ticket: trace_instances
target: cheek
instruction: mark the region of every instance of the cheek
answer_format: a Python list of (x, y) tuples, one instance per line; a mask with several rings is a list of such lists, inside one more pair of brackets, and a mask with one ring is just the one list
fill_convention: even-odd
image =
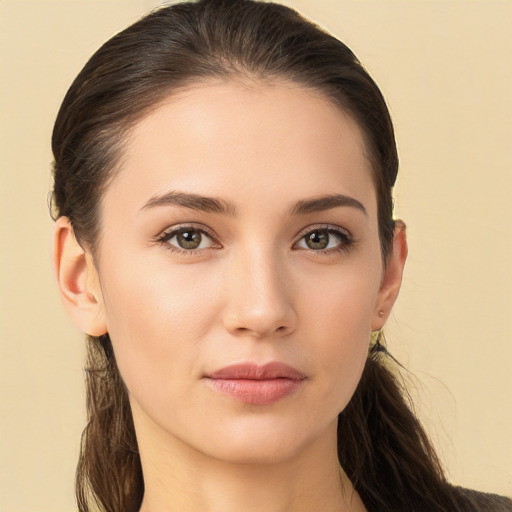
[(106, 267), (102, 283), (109, 331), (123, 331), (126, 336), (136, 338), (140, 331), (154, 333), (154, 337), (143, 336), (149, 341), (157, 340), (165, 336), (168, 343), (170, 333), (190, 330), (194, 338), (194, 330), (200, 330), (202, 324), (208, 317), (208, 308), (214, 308), (217, 297), (215, 291), (218, 286), (215, 269), (192, 265), (177, 265), (160, 261), (153, 261), (149, 258), (136, 258), (128, 255), (114, 265)]
[(321, 397), (319, 401), (330, 404), (329, 407), (339, 412), (344, 408), (350, 399), (360, 379), (366, 361), (371, 332), (371, 323), (378, 294), (379, 270), (377, 265), (377, 270), (372, 272), (371, 267), (353, 268), (346, 272), (340, 272), (324, 283), (323, 292), (319, 291), (308, 299), (308, 325), (311, 326), (310, 335), (318, 344), (314, 352), (317, 358), (318, 384)]
[(189, 373), (200, 372), (198, 356), (218, 311), (217, 285), (214, 272), (202, 272), (196, 265), (173, 266), (146, 260), (137, 262), (137, 258), (127, 256), (113, 265), (108, 265), (108, 261), (104, 262), (102, 285), (109, 334), (111, 338), (118, 366), (129, 391), (137, 394), (156, 389), (170, 389), (170, 381), (181, 383)]
[(304, 291), (301, 307), (307, 318), (307, 323), (321, 324), (323, 329), (329, 331), (329, 339), (341, 339), (348, 343), (355, 342), (363, 334), (368, 338), (371, 330), (371, 322), (378, 295), (380, 282), (380, 271), (379, 260), (363, 253), (362, 257), (357, 255), (345, 265), (340, 265), (319, 272), (315, 269), (301, 272), (297, 279), (302, 281), (301, 285)]

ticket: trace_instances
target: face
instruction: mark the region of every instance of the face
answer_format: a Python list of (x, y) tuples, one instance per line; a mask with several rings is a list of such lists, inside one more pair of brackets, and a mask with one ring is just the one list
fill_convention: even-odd
[(101, 235), (96, 263), (105, 326), (111, 337), (118, 365), (128, 390), (138, 432), (187, 447), (216, 458), (243, 461), (286, 459), (323, 436), (335, 436), (336, 418), (352, 396), (365, 364), (370, 334), (378, 313), (383, 272), (377, 222), (377, 200), (358, 124), (318, 94), (282, 82), (271, 85), (218, 83), (201, 85), (169, 98), (135, 126), (126, 143), (120, 171), (108, 188), (101, 203)]

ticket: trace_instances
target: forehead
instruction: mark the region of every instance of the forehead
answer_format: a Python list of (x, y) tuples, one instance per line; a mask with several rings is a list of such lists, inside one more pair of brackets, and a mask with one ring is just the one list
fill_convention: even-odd
[(247, 200), (256, 195), (267, 199), (261, 208), (273, 201), (297, 200), (317, 194), (342, 193), (374, 203), (374, 192), (371, 165), (366, 155), (364, 138), (356, 122), (338, 107), (318, 92), (285, 82), (267, 84), (232, 82), (201, 84), (169, 96), (133, 127), (125, 142), (120, 171), (103, 198), (108, 204), (109, 196), (120, 197), (139, 208), (150, 196), (174, 189), (222, 197), (235, 202)]

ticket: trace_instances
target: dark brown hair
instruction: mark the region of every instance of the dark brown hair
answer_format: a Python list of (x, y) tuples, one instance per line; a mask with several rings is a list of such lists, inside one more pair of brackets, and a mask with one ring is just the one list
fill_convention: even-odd
[[(98, 204), (104, 190), (119, 168), (124, 139), (132, 126), (162, 100), (177, 90), (210, 79), (288, 80), (319, 92), (355, 119), (362, 130), (373, 167), (373, 177), (378, 199), (378, 224), (383, 258), (388, 257), (393, 237), (392, 190), (399, 167), (392, 122), (381, 92), (350, 49), (338, 40), (285, 6), (247, 0), (203, 0), (196, 3), (183, 3), (158, 9), (109, 40), (91, 57), (66, 94), (55, 124), (52, 142), (54, 158), (54, 215), (69, 217), (78, 241), (95, 256), (101, 232)], [(371, 349), (363, 375), (353, 398), (339, 417), (338, 434), (339, 460), (369, 511), (452, 511), (461, 509), (426, 435), (408, 405), (407, 395), (396, 376), (388, 368), (392, 361), (379, 337)], [(107, 334), (99, 338), (89, 337), (86, 369), (88, 422), (83, 434), (76, 484), (79, 511), (87, 512), (94, 503), (107, 512), (137, 511), (140, 506), (144, 490), (141, 465), (127, 393), (117, 368), (110, 340)]]

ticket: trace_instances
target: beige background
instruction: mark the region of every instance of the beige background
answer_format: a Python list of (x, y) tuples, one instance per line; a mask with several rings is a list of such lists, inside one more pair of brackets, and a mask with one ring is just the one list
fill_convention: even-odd
[[(286, 2), (322, 24), (345, 41), (366, 65), (386, 95), (395, 122), (401, 159), (401, 174), (397, 192), (397, 212), (409, 225), (410, 254), (402, 294), (386, 332), (390, 348), (412, 372), (413, 395), (454, 483), (512, 495), (512, 343), (509, 336), (512, 313), (512, 99), (512, 1), (333, 1), (291, 0)], [(50, 134), (55, 114), (69, 84), (90, 54), (108, 37), (156, 5), (158, 1), (50, 1), (0, 0), (0, 160), (1, 166), (0, 211), (0, 316), (0, 512), (44, 511), (67, 512), (75, 509), (72, 484), (80, 433), (85, 421), (81, 366), (82, 338), (66, 317), (55, 290), (50, 264), (50, 236), (52, 224), (47, 213), (46, 197), (50, 184)]]

